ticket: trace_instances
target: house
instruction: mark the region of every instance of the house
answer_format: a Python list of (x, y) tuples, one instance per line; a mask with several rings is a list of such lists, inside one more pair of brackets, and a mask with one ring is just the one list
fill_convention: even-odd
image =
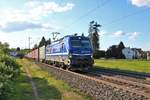
[(122, 53), (123, 53), (126, 59), (133, 59), (135, 54), (135, 53), (131, 48), (127, 47), (123, 49), (122, 48)]
[(122, 48), (122, 53), (123, 53), (126, 59), (140, 59), (142, 56), (142, 49), (140, 48), (133, 48), (127, 47), (123, 49)]
[(134, 52), (134, 59), (140, 59), (142, 55), (142, 49), (140, 48), (131, 48)]
[(125, 58), (123, 54), (122, 53), (122, 49), (126, 48), (125, 47), (123, 43), (124, 42), (121, 42), (117, 45), (113, 45), (108, 48), (106, 52), (106, 57), (109, 58), (123, 59)]
[(145, 52), (147, 53), (147, 60), (150, 60), (150, 51)]
[(143, 60), (144, 59), (150, 60), (150, 51), (143, 51), (142, 56)]

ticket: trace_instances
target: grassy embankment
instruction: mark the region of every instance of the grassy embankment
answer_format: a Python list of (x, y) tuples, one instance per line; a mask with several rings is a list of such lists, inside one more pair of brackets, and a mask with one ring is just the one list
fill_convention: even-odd
[(25, 75), (24, 68), (27, 67), (29, 69), (34, 81), (37, 88), (38, 93), (40, 98), (40, 100), (88, 100), (91, 98), (84, 94), (79, 92), (79, 90), (71, 88), (68, 84), (63, 81), (55, 79), (56, 78), (48, 73), (48, 72), (41, 69), (35, 64), (34, 63), (24, 59), (22, 60), (18, 60), (19, 63), (22, 64), (22, 71), (21, 75), (18, 79), (15, 85), (14, 84), (15, 90), (14, 95), (12, 99), (13, 100), (34, 100), (34, 98), (32, 90), (32, 86), (29, 81), (28, 77)]
[(105, 68), (109, 68), (122, 70), (126, 70), (140, 72), (150, 73), (150, 61), (135, 60), (119, 60), (121, 59), (117, 60), (113, 59), (115, 60), (110, 59), (112, 60), (106, 60), (96, 59), (95, 62), (95, 66), (98, 68), (104, 67)]

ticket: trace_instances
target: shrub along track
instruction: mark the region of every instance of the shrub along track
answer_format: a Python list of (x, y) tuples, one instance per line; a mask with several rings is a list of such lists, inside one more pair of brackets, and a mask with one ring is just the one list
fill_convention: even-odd
[[(54, 72), (55, 75), (58, 77), (57, 74), (56, 73), (61, 73), (62, 70), (62, 73), (69, 73), (69, 74), (71, 73), (80, 77), (86, 78), (91, 80), (91, 82), (96, 82), (94, 81), (98, 82), (97, 81), (102, 84), (104, 84), (111, 87), (115, 90), (117, 89), (117, 90), (121, 91), (121, 96), (125, 96), (126, 94), (127, 93), (128, 98), (126, 98), (126, 99), (132, 99), (133, 98), (137, 96), (136, 100), (137, 99), (143, 100), (148, 99), (150, 99), (150, 87), (149, 85), (140, 83), (127, 80), (118, 78), (111, 76), (103, 75), (103, 76), (99, 74), (91, 73), (93, 72), (83, 73), (81, 74), (68, 71), (63, 72), (65, 71), (63, 70), (46, 64), (38, 63), (37, 63), (40, 67), (45, 69), (48, 70), (52, 69), (52, 70), (57, 71), (58, 69), (58, 72)], [(94, 97), (92, 98), (96, 98), (97, 95), (93, 94), (88, 93), (90, 92), (88, 91), (84, 91)], [(123, 97), (120, 97), (122, 98), (120, 99), (125, 99), (125, 98)], [(126, 91), (125, 94), (123, 94), (122, 93), (124, 93), (124, 91)], [(79, 87), (83, 89), (80, 85)], [(107, 92), (106, 94), (109, 96)], [(128, 97), (130, 96), (134, 96), (132, 97)], [(97, 93), (97, 94), (101, 95), (98, 93)], [(45, 68), (48, 67), (50, 68)], [(73, 79), (75, 80), (74, 77)], [(98, 90), (93, 90), (96, 91)], [(106, 98), (108, 99), (107, 96)], [(51, 72), (53, 71), (49, 71)]]

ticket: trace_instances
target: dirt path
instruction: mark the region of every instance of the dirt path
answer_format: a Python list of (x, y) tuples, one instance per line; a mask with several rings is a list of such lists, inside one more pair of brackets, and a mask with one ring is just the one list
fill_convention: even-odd
[(27, 67), (24, 67), (27, 75), (29, 78), (30, 82), (32, 86), (33, 91), (35, 99), (36, 100), (40, 100), (37, 90), (37, 89), (34, 82), (32, 78), (32, 76), (30, 72)]

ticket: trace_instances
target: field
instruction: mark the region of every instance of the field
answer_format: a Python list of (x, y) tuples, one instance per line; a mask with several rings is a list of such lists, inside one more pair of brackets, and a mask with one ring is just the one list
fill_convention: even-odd
[(46, 71), (41, 69), (33, 62), (31, 62), (27, 60), (23, 59), (24, 60), (18, 60), (18, 61), (22, 66), (22, 71), (21, 75), (18, 79), (16, 83), (14, 84), (15, 90), (11, 99), (12, 100), (34, 100), (34, 97), (32, 89), (32, 85), (30, 84), (28, 76), (26, 74), (25, 70), (27, 67), (30, 72), (31, 73), (33, 82), (34, 82), (37, 89), (37, 92), (40, 100), (88, 100), (91, 98), (82, 93), (78, 90), (70, 87), (68, 84), (63, 81), (55, 79), (55, 77)]
[(108, 60), (102, 59), (96, 59), (95, 62), (95, 67), (99, 68), (103, 67), (106, 68), (110, 68), (122, 70), (126, 70), (140, 72), (150, 73), (150, 61), (135, 60), (126, 60), (116, 59), (118, 60), (112, 59)]
[[(21, 74), (17, 80), (13, 85), (14, 90), (12, 94), (12, 98), (9, 100), (24, 100), (28, 99), (29, 100), (33, 100), (34, 98), (33, 90), (32, 89), (32, 85), (30, 82), (30, 81), (29, 77), (28, 77), (25, 69), (27, 68), (30, 72), (32, 76), (32, 79), (35, 84), (39, 98), (41, 100), (88, 100), (92, 99), (88, 96), (82, 93), (78, 90), (69, 86), (68, 84), (61, 80), (58, 80), (52, 75), (46, 71), (41, 69), (33, 62), (29, 61), (25, 59), (19, 60), (21, 59), (17, 59), (18, 63), (19, 63), (22, 65), (21, 70), (22, 71)], [(109, 68), (122, 70), (126, 70), (140, 72), (150, 73), (150, 61), (132, 60), (112, 60), (114, 59), (108, 60), (96, 59), (95, 62), (95, 67), (100, 68)]]

